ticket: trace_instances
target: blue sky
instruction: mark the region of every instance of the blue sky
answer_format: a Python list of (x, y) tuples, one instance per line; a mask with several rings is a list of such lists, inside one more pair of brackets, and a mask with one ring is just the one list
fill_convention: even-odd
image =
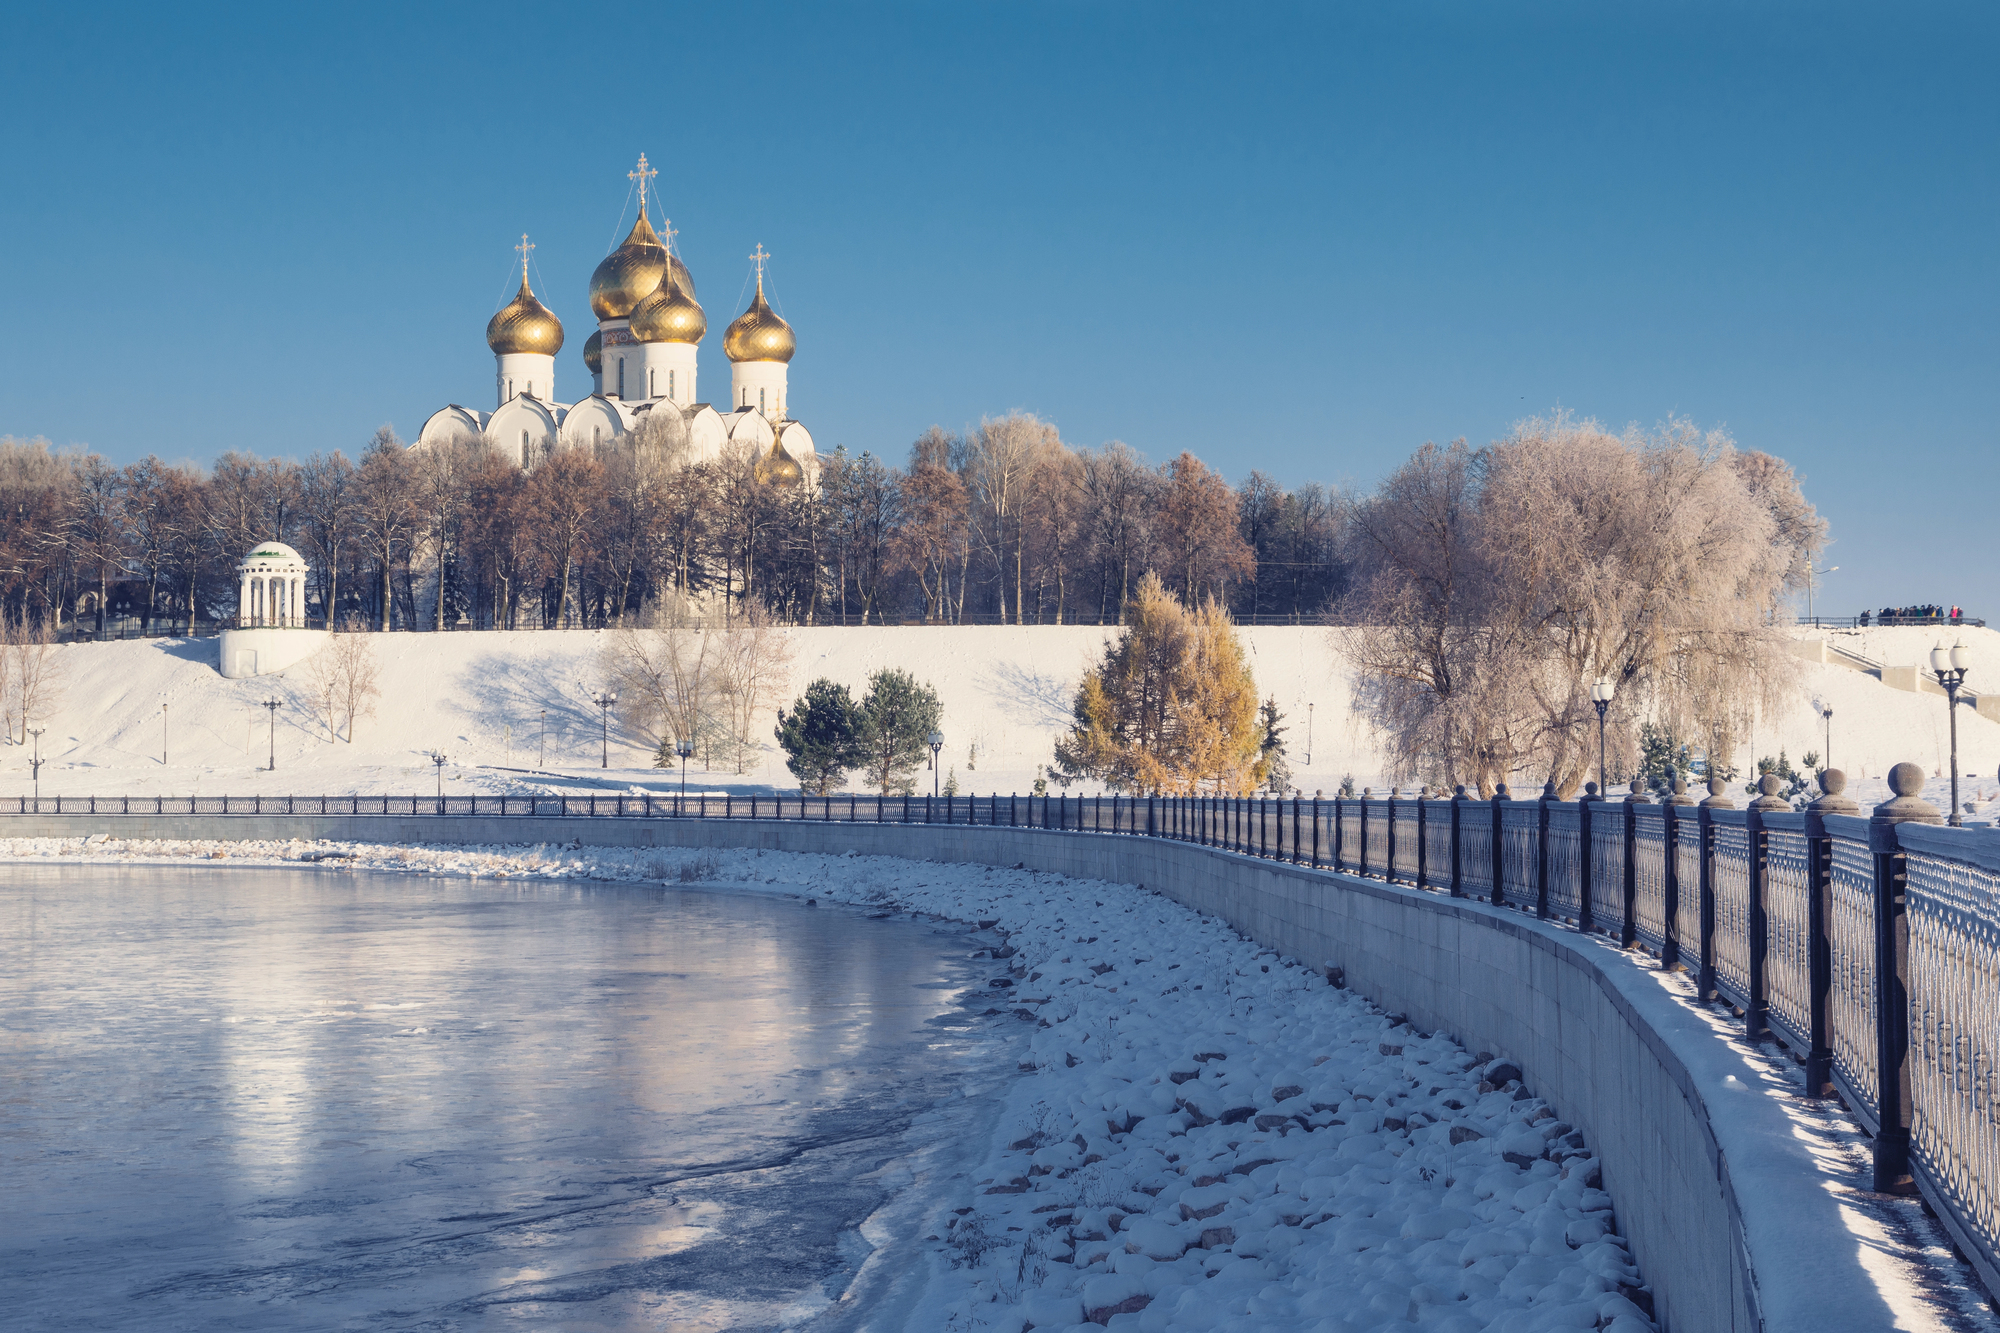
[(1083, 446), (1119, 437), (1160, 460), (1186, 447), (1237, 480), (1257, 466), (1285, 481), (1371, 483), (1425, 439), (1493, 440), (1521, 416), (1562, 407), (1620, 426), (1681, 415), (1792, 460), (1834, 531), (1823, 610), (1936, 599), (2000, 618), (2000, 576), (1985, 540), (1995, 487), (1997, 32), (1990, 6), (1411, 4), (1388, 6), (1041, 5), (509, 7), (45, 7), (9, 15), (0, 191), (0, 432), (90, 444), (115, 460), (355, 450), (385, 421), (408, 437), (443, 402), (490, 405), (485, 319), (508, 296), (517, 235), (532, 233), (541, 291), (567, 326), (558, 392), (586, 389), (587, 276), (620, 231), (633, 158), (646, 151), (711, 323), (701, 356), (703, 398), (727, 398), (720, 330), (743, 306), (753, 244), (773, 252), (772, 293), (798, 332), (791, 405), (820, 441), (901, 457), (921, 430), (1025, 407)]

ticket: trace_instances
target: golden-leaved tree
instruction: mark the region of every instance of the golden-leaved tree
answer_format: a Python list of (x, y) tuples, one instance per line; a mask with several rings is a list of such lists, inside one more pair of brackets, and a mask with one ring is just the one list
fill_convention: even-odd
[(1073, 728), (1056, 746), (1055, 778), (1064, 785), (1088, 777), (1116, 790), (1244, 793), (1256, 787), (1265, 776), (1256, 688), (1228, 614), (1212, 599), (1191, 610), (1177, 600), (1154, 574), (1147, 573), (1126, 605), (1123, 631), (1106, 648), (1102, 663), (1086, 673), (1076, 693)]

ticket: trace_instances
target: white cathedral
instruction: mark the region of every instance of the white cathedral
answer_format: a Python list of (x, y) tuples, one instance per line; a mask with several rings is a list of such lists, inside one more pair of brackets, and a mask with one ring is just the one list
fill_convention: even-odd
[(571, 404), (558, 400), (555, 358), (565, 343), (562, 324), (529, 288), (527, 237), (523, 236), (520, 292), (488, 321), (486, 340), (496, 359), (495, 409), (487, 412), (452, 404), (426, 419), (413, 448), (460, 437), (480, 438), (525, 468), (550, 449), (602, 445), (634, 431), (652, 412), (677, 411), (686, 423), (692, 462), (716, 459), (729, 441), (744, 441), (757, 451), (759, 475), (780, 484), (813, 483), (819, 470), (810, 433), (788, 416), (787, 368), (797, 346), (792, 328), (768, 305), (763, 288), (765, 254), (760, 244), (752, 256), (757, 268), (757, 291), (747, 310), (729, 325), (722, 344), (731, 364), (731, 401), (723, 411), (697, 397), (697, 349), (708, 328), (688, 268), (670, 249), (674, 231), (669, 224), (664, 245), (648, 218), (648, 183), (656, 174), (642, 154), (631, 178), (638, 183), (639, 215), (628, 237), (597, 265), (590, 283), (590, 302), (599, 325), (584, 346), (583, 357), (591, 376), (591, 396)]

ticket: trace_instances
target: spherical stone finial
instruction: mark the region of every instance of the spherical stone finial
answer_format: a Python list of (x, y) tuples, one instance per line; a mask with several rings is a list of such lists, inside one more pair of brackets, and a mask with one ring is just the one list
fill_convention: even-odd
[(1827, 769), (1818, 775), (1818, 782), (1823, 794), (1809, 805), (1808, 809), (1821, 815), (1832, 814), (1853, 815), (1858, 814), (1858, 806), (1855, 801), (1842, 795), (1846, 784), (1845, 774), (1840, 770)]
[(1871, 819), (1878, 823), (1916, 822), (1934, 824), (1944, 822), (1941, 813), (1919, 795), (1924, 785), (1924, 772), (1919, 765), (1903, 761), (1892, 767), (1888, 776), (1888, 783), (1895, 797), (1876, 806)]
[(1598, 795), (1598, 785), (1595, 781), (1585, 782), (1585, 789), (1586, 799), (1595, 800)]
[(1758, 785), (1763, 795), (1768, 796), (1776, 796), (1782, 785), (1781, 779), (1774, 773), (1766, 773), (1760, 780)]
[(1496, 797), (1502, 799), (1510, 799), (1510, 793), (1507, 784), (1503, 783), (1496, 783), (1495, 787)]
[(1684, 776), (1676, 775), (1672, 784), (1672, 791), (1674, 795), (1685, 795), (1687, 791), (1687, 784)]
[(1463, 798), (1466, 794), (1466, 787), (1462, 784), (1457, 784), (1454, 788), (1454, 798)]
[(1556, 790), (1555, 785), (1552, 780), (1545, 783), (1544, 787), (1541, 794), (1544, 799), (1554, 799), (1556, 795)]
[(1727, 782), (1718, 774), (1712, 774), (1708, 780), (1706, 786), (1711, 796), (1719, 797), (1727, 791)]

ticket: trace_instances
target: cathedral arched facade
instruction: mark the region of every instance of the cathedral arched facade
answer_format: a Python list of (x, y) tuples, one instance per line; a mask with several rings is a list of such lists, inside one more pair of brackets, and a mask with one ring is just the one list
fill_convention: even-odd
[(732, 368), (729, 398), (722, 406), (699, 399), (697, 354), (708, 327), (690, 271), (671, 249), (672, 227), (663, 241), (650, 222), (647, 186), (655, 173), (642, 155), (632, 177), (639, 182), (639, 215), (627, 238), (597, 265), (589, 289), (597, 327), (582, 349), (591, 392), (573, 402), (562, 402), (558, 387), (558, 356), (566, 342), (562, 324), (530, 289), (527, 238), (523, 237), (520, 291), (488, 321), (487, 342), (495, 358), (494, 408), (488, 411), (451, 403), (427, 418), (412, 448), (421, 448), (455, 438), (476, 438), (526, 469), (552, 449), (606, 446), (634, 433), (659, 412), (677, 413), (685, 425), (691, 463), (718, 459), (732, 441), (755, 450), (760, 473), (782, 484), (815, 483), (819, 469), (810, 432), (789, 414), (788, 369), (797, 345), (791, 326), (769, 306), (764, 290), (764, 253), (760, 244), (752, 257), (758, 270), (755, 297), (724, 333), (723, 348)]

